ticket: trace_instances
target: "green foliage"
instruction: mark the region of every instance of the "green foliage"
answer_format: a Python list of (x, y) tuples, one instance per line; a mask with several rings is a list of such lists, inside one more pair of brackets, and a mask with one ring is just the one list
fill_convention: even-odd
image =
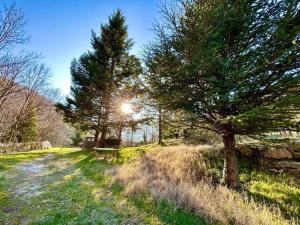
[(74, 146), (79, 146), (80, 142), (84, 141), (83, 140), (82, 136), (81, 138), (81, 133), (77, 131), (77, 133), (76, 131), (73, 137), (71, 137), (73, 147)]
[(119, 153), (121, 161), (126, 162), (126, 161), (134, 159), (140, 155), (145, 153), (146, 152), (150, 150), (154, 147), (158, 145), (156, 144), (148, 144), (146, 145), (137, 146), (131, 147), (125, 147), (120, 149)]
[(182, 110), (193, 114), (197, 121), (196, 125), (222, 135), (225, 153), (224, 182), (228, 187), (236, 188), (238, 183), (237, 157), (234, 151), (235, 135), (259, 135), (269, 132), (285, 129), (296, 132), (300, 127), (298, 116), (300, 109), (300, 66), (299, 62), (300, 42), (300, 8), (298, 0), (284, 1), (246, 0), (237, 1), (227, 0), (180, 0), (178, 1), (168, 1), (162, 8), (162, 22), (154, 27), (156, 34), (155, 41), (149, 44), (145, 51), (146, 77), (150, 91), (164, 108), (175, 111)]
[(23, 142), (33, 142), (37, 140), (37, 123), (36, 112), (34, 108), (30, 108), (20, 123), (19, 122), (18, 128), (20, 140), (18, 141)]
[(299, 83), (300, 79), (299, 54), (300, 13), (298, 1), (264, 1), (260, 0), (248, 1), (222, 1), (182, 0), (178, 2), (169, 1), (171, 5), (167, 5), (162, 9), (164, 21), (156, 27), (156, 41), (150, 44), (146, 50), (145, 62), (147, 67), (147, 82), (163, 106), (173, 110), (183, 109), (194, 114), (198, 119), (198, 125), (203, 120), (219, 133), (247, 134), (258, 134), (284, 128), (297, 131), (300, 122), (295, 120), (299, 110)]
[(64, 111), (65, 120), (82, 130), (94, 130), (96, 134), (101, 132), (103, 137), (105, 137), (108, 129), (118, 122), (119, 113), (121, 104), (126, 100), (132, 99), (136, 92), (138, 85), (137, 78), (141, 71), (140, 63), (137, 57), (128, 53), (134, 43), (128, 37), (127, 27), (125, 23), (125, 18), (119, 10), (116, 10), (112, 16), (110, 16), (107, 24), (102, 24), (100, 28), (100, 33), (99, 37), (93, 30), (91, 40), (92, 50), (84, 54), (78, 59), (74, 59), (71, 64), (71, 74), (72, 78), (71, 97), (67, 97), (66, 104), (57, 103), (57, 109)]
[(186, 142), (191, 143), (202, 143), (208, 144), (219, 143), (222, 141), (221, 136), (214, 132), (210, 130), (204, 129), (209, 127), (206, 123), (199, 124), (198, 119), (194, 114), (181, 111), (171, 111), (169, 112), (165, 111), (163, 119), (163, 130), (164, 138), (184, 138)]

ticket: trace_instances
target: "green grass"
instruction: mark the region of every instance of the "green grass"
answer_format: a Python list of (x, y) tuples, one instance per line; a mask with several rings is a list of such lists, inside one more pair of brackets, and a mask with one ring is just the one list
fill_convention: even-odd
[[(265, 203), (272, 207), (279, 207), (288, 219), (292, 217), (300, 221), (300, 180), (285, 174), (275, 174), (263, 169), (258, 170), (253, 168), (248, 162), (242, 161), (240, 163), (239, 161), (240, 181), (241, 188), (251, 197), (257, 201)], [(214, 173), (217, 179), (221, 179), (222, 174), (223, 162), (222, 156), (213, 153), (209, 153), (204, 155), (210, 174)], [(149, 145), (145, 146), (131, 147), (122, 149), (123, 153), (121, 154), (125, 161), (152, 149), (152, 148), (156, 146)], [(135, 203), (148, 202), (143, 194), (135, 197)], [(153, 210), (160, 208), (157, 205)], [(172, 218), (176, 217), (175, 214)]]
[(134, 195), (130, 197), (130, 201), (138, 208), (147, 212), (150, 214), (156, 215), (164, 224), (193, 225), (193, 224), (198, 225), (205, 225), (209, 224), (204, 221), (204, 220), (192, 213), (187, 210), (175, 207), (174, 205), (169, 202), (165, 200), (154, 201), (152, 197), (147, 193), (140, 193)]
[[(152, 149), (157, 145), (145, 145), (120, 149), (120, 160), (105, 160), (97, 159), (91, 152), (70, 148), (56, 148), (9, 154), (0, 154), (0, 224), (19, 224), (26, 219), (32, 224), (119, 224), (132, 221), (137, 223), (156, 224), (206, 224), (204, 220), (189, 211), (177, 207), (172, 203), (162, 200), (155, 200), (147, 193), (141, 193), (128, 197), (124, 196), (122, 187), (115, 184), (111, 186), (111, 179), (104, 171), (121, 163), (125, 163)], [(300, 181), (287, 175), (276, 175), (264, 170), (251, 170), (247, 163), (242, 162), (240, 168), (240, 180), (243, 189), (252, 197), (271, 206), (279, 206), (287, 218), (293, 217), (300, 220)], [(55, 158), (51, 159), (48, 176), (43, 176), (40, 181), (43, 185), (43, 191), (40, 195), (28, 197), (12, 196), (9, 189), (22, 184), (18, 179), (23, 179), (21, 175), (16, 175), (16, 164), (23, 162), (27, 162), (46, 155), (50, 153), (55, 154)], [(206, 156), (205, 160), (210, 163), (210, 168), (219, 178), (222, 167), (222, 158), (213, 154)]]
[(258, 201), (264, 202), (270, 205), (278, 206), (280, 208), (287, 218), (293, 217), (300, 220), (300, 180), (285, 174), (273, 174), (267, 171), (252, 171), (244, 169), (240, 175), (240, 179), (245, 189), (249, 195)]
[[(292, 217), (300, 221), (300, 180), (294, 177), (290, 176), (286, 174), (276, 174), (271, 172), (264, 168), (257, 168), (253, 167), (250, 162), (243, 160), (239, 161), (239, 178), (241, 189), (247, 193), (251, 197), (255, 199), (256, 201), (265, 203), (272, 207), (279, 207), (287, 219)], [(215, 174), (218, 179), (221, 179), (222, 174), (223, 162), (223, 157), (219, 155), (213, 154), (208, 154), (204, 157), (209, 169)]]
[(179, 208), (177, 208), (169, 202), (164, 200), (156, 201), (154, 201), (152, 197), (149, 194), (145, 193), (134, 194), (130, 199), (132, 203), (140, 209), (141, 209), (151, 214), (153, 214), (157, 216), (164, 224), (170, 224), (191, 225), (195, 224), (199, 225), (203, 225), (208, 224), (204, 220), (192, 213), (187, 210)]
[[(129, 202), (132, 204), (140, 211), (146, 212), (149, 215), (153, 215), (147, 217), (146, 220), (147, 223), (151, 224), (155, 221), (160, 221), (159, 222), (164, 224), (181, 225), (208, 225), (209, 223), (199, 217), (188, 210), (176, 207), (173, 203), (171, 203), (166, 200), (156, 200), (147, 192), (140, 192), (142, 193), (131, 194), (128, 198)], [(112, 190), (115, 195), (122, 196), (123, 187), (116, 183), (112, 184)]]
[(68, 154), (69, 153), (74, 151), (74, 148), (48, 148), (50, 149), (36, 150), (35, 150), (27, 152), (22, 152), (7, 154), (0, 154), (0, 172), (9, 169), (19, 162), (27, 160), (32, 160), (32, 159), (40, 157), (49, 153), (54, 153), (60, 155)]
[(120, 158), (122, 162), (126, 162), (137, 157), (142, 154), (150, 150), (154, 147), (159, 146), (156, 144), (148, 144), (146, 145), (137, 146), (129, 147), (125, 147), (121, 148), (119, 152)]
[[(156, 201), (146, 194), (140, 194), (135, 196), (127, 197), (122, 193), (122, 188), (115, 185), (111, 185), (111, 178), (104, 171), (115, 166), (122, 161), (127, 161), (137, 156), (143, 152), (150, 150), (153, 145), (148, 145), (144, 147), (138, 147), (124, 148), (120, 151), (120, 162), (115, 160), (110, 161), (98, 159), (89, 151), (79, 151), (78, 149), (66, 148), (53, 148), (45, 150), (39, 150), (21, 153), (7, 154), (0, 155), (1, 170), (0, 173), (0, 224), (18, 224), (22, 223), (50, 225), (75, 224), (81, 225), (88, 224), (130, 224), (134, 223), (141, 224), (205, 224), (199, 217), (186, 210), (178, 208), (174, 205), (165, 201)], [(48, 161), (49, 166), (46, 174), (37, 178), (43, 190), (39, 195), (28, 196), (24, 195), (13, 195), (11, 190), (26, 183), (29, 178), (19, 173), (16, 166), (23, 162), (29, 162), (37, 158), (42, 157), (50, 153), (56, 156)], [(30, 180), (29, 183), (35, 183)]]

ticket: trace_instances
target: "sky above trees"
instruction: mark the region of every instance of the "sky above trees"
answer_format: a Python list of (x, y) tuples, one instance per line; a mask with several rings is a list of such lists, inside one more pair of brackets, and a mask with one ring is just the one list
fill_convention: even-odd
[(144, 1), (138, 0), (112, 0), (108, 1), (104, 0), (91, 0), (87, 1), (83, 0), (45, 0), (41, 1), (37, 0), (3, 0), (0, 5), (10, 5), (14, 2), (23, 10), (27, 21), (25, 28), (30, 37), (30, 42), (21, 48), (39, 53), (44, 57), (43, 62), (50, 67), (53, 78), (53, 86), (60, 89), (64, 95), (68, 94), (70, 86), (70, 63), (74, 57), (79, 57), (84, 52), (90, 48), (90, 35), (92, 29), (99, 33), (100, 24), (107, 22), (108, 16), (112, 14), (115, 9), (120, 8), (126, 17), (128, 28), (129, 37), (133, 39), (135, 44), (132, 49), (132, 53), (139, 54), (144, 44), (152, 39), (153, 35), (151, 28), (154, 21), (159, 18), (158, 12), (159, 10), (159, 0)]

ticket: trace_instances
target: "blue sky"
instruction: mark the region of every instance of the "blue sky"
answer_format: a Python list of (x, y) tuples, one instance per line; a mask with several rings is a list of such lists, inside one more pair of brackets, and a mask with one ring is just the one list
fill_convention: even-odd
[(14, 2), (23, 10), (27, 21), (25, 28), (31, 38), (29, 43), (23, 46), (25, 50), (30, 50), (42, 54), (44, 63), (51, 68), (53, 86), (62, 90), (62, 94), (68, 94), (70, 86), (70, 74), (69, 69), (71, 60), (75, 57), (79, 57), (84, 52), (90, 48), (90, 34), (92, 29), (99, 33), (100, 24), (107, 22), (107, 18), (116, 8), (120, 8), (126, 17), (128, 26), (129, 37), (133, 39), (135, 44), (131, 53), (138, 54), (141, 50), (143, 45), (152, 39), (153, 35), (151, 28), (154, 21), (158, 18), (159, 4), (160, 0), (1, 0), (0, 6), (8, 5)]

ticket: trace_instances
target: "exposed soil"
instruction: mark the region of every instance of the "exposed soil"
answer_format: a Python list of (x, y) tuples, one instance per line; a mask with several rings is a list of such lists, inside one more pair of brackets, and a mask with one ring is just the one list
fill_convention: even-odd
[(50, 173), (49, 164), (50, 160), (54, 158), (56, 156), (53, 154), (49, 154), (47, 155), (42, 157), (31, 161), (29, 162), (20, 163), (16, 165), (14, 173), (10, 173), (10, 178), (15, 180), (18, 179), (20, 185), (15, 186), (15, 189), (14, 189), (10, 191), (16, 195), (17, 195), (25, 197), (27, 196), (38, 195), (42, 192), (43, 181), (46, 181), (42, 178), (46, 175)]

